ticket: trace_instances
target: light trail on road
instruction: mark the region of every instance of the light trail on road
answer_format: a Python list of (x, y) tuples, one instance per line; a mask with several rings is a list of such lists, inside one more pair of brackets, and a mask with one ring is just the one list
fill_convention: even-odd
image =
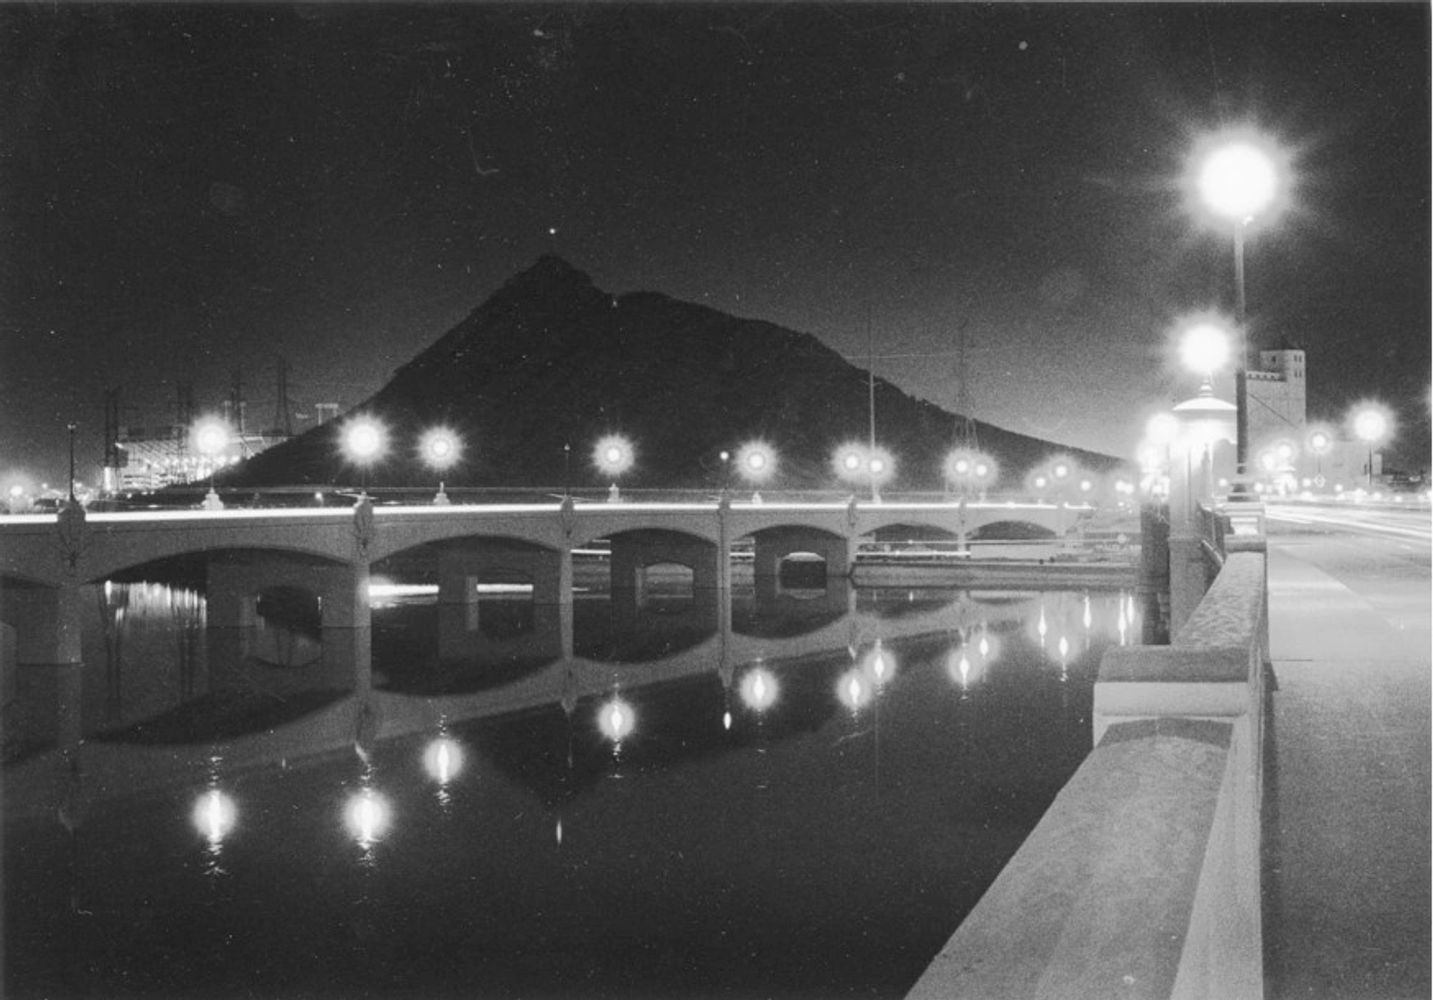
[(1396, 508), (1337, 505), (1316, 506), (1304, 505), (1279, 505), (1271, 504), (1266, 507), (1267, 517), (1272, 520), (1309, 526), (1315, 526), (1387, 537), (1412, 539), (1426, 546), (1433, 543), (1433, 517), (1427, 509), (1401, 510)]

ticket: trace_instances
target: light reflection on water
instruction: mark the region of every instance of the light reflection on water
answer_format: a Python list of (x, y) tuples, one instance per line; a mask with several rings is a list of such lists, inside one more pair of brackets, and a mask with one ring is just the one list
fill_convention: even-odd
[[(6, 920), (7, 994), (90, 992), (283, 994), (287, 991), (511, 995), (900, 995), (913, 982), (1082, 757), (1090, 740), (1090, 689), (1101, 651), (1139, 629), (1134, 597), (1130, 593), (905, 591), (854, 595), (859, 613), (806, 619), (831, 645), (801, 649), (800, 639), (772, 639), (785, 654), (726, 667), (681, 649), (662, 660), (600, 668), (627, 679), (584, 688), (585, 661), (539, 663), (488, 689), (452, 695), (399, 695), (367, 704), (352, 745), (240, 764), (217, 740), (179, 802), (169, 782), (91, 807), (73, 836), (78, 903), (48, 885), (55, 858), (44, 818), (6, 823), (6, 908), (33, 899), (34, 919)], [(168, 700), (147, 695), (136, 712), (182, 704), (176, 627), (172, 606), (151, 591), (127, 602), (119, 629), (125, 696), (142, 689), (145, 669), (171, 678)], [(375, 627), (433, 620), (432, 607), (397, 604), (376, 614)], [(545, 702), (501, 703), (546, 670), (558, 678)], [(173, 658), (131, 658), (134, 649), (161, 650), (167, 635)], [(610, 612), (595, 600), (577, 616), (582, 622)], [(193, 675), (201, 683), (222, 675), (201, 661)], [(250, 694), (271, 675), (250, 666)], [(186, 856), (208, 889), (187, 881)], [(375, 672), (404, 672), (375, 655)], [(762, 623), (780, 636), (790, 630), (766, 615)], [(314, 670), (288, 680), (328, 683)], [(306, 716), (279, 725), (301, 732)], [(748, 602), (746, 620), (765, 613)]]

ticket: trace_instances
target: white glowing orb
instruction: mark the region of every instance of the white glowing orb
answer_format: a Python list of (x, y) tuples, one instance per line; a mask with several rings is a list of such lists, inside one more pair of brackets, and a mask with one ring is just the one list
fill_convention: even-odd
[(1071, 468), (1067, 463), (1059, 462), (1054, 465), (1052, 469), (1052, 475), (1055, 480), (1062, 480), (1068, 478), (1071, 472)]
[(1189, 326), (1181, 336), (1179, 347), (1180, 360), (1184, 367), (1200, 375), (1209, 375), (1225, 366), (1230, 356), (1231, 335), (1223, 327), (1207, 321), (1198, 321)]
[(465, 760), (465, 755), (461, 743), (447, 736), (437, 738), (430, 742), (425, 750), (423, 760), (425, 769), (431, 778), (441, 785), (446, 785), (462, 770)]
[(429, 467), (441, 471), (450, 468), (459, 461), (462, 451), (462, 442), (455, 432), (445, 427), (436, 427), (426, 431), (420, 442), (420, 457)]
[(387, 437), (385, 428), (376, 420), (366, 417), (356, 417), (345, 426), (342, 437), (344, 452), (351, 460), (362, 465), (376, 460), (386, 449)]
[(1352, 426), (1355, 436), (1360, 440), (1371, 445), (1380, 443), (1389, 435), (1390, 421), (1387, 415), (1381, 408), (1366, 407), (1356, 411), (1352, 418)]
[(837, 695), (842, 704), (853, 711), (857, 711), (870, 702), (873, 694), (872, 687), (861, 670), (852, 669), (841, 677), (837, 685)]
[(9, 492), (10, 498), (17, 499), (23, 496), (25, 491), (23, 486), (17, 484), (10, 487)]
[(867, 450), (863, 445), (852, 443), (847, 443), (838, 447), (832, 455), (832, 466), (837, 476), (845, 481), (855, 481), (859, 479), (866, 466), (867, 456)]
[(196, 829), (212, 845), (219, 845), (231, 831), (237, 822), (237, 807), (231, 796), (216, 788), (211, 788), (201, 795), (196, 800), (192, 814), (192, 820)]
[(216, 456), (227, 448), (231, 439), (231, 433), (228, 425), (218, 419), (206, 419), (195, 426), (192, 435), (195, 448), (203, 455), (211, 457)]
[(608, 435), (598, 440), (593, 450), (592, 459), (593, 465), (606, 477), (616, 477), (622, 475), (631, 468), (635, 460), (635, 452), (633, 444), (626, 438), (620, 435)]
[(1235, 141), (1214, 148), (1204, 159), (1198, 171), (1197, 183), (1200, 196), (1209, 207), (1222, 216), (1241, 223), (1248, 221), (1273, 203), (1278, 193), (1279, 179), (1278, 169), (1269, 152), (1250, 141)]
[(1070, 646), (1066, 637), (1062, 635), (1059, 640), (1058, 645), (1059, 654), (1062, 660), (1068, 656)]
[(603, 734), (614, 743), (618, 743), (632, 732), (635, 726), (636, 716), (631, 706), (621, 698), (615, 698), (602, 705), (598, 712), (598, 725)]
[(1309, 435), (1308, 443), (1312, 451), (1319, 455), (1326, 453), (1332, 447), (1332, 437), (1325, 431), (1321, 430), (1317, 430)]
[(764, 442), (754, 441), (743, 445), (737, 452), (737, 469), (744, 479), (753, 484), (760, 484), (768, 481), (775, 474), (777, 463), (774, 450)]
[(740, 685), (740, 693), (743, 703), (758, 713), (765, 711), (774, 705), (780, 693), (779, 682), (772, 672), (765, 668), (758, 667), (745, 672)]
[(364, 788), (350, 796), (345, 811), (345, 824), (351, 836), (362, 846), (366, 847), (382, 838), (391, 825), (391, 806), (386, 798), (371, 788)]

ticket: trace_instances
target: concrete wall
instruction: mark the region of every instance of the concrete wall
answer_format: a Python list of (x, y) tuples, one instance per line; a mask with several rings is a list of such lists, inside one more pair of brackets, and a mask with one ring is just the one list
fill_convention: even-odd
[(1107, 652), (1095, 690), (1095, 748), (1022, 846), (908, 995), (923, 1000), (963, 997), (1108, 998), (1239, 1000), (1263, 997), (1260, 871), (1263, 677), (1267, 645), (1265, 554), (1247, 550), (1230, 554), (1214, 584), (1169, 647), (1121, 647)]

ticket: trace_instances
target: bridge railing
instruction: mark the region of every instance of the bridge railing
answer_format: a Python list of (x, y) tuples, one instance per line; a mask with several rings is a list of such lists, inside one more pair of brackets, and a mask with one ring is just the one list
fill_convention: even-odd
[[(360, 488), (333, 484), (267, 487), (256, 489), (218, 487), (217, 494), (226, 508), (260, 508), (287, 507), (352, 506), (364, 493), (376, 504), (429, 504), (438, 493), (438, 484), (416, 486)], [(812, 503), (873, 503), (867, 492), (848, 489), (765, 489), (735, 485), (724, 489), (720, 487), (655, 489), (620, 487), (618, 497), (629, 502), (677, 502), (714, 503), (724, 496), (733, 502)], [(610, 488), (545, 486), (523, 487), (457, 487), (449, 485), (442, 490), (449, 504), (474, 504), (553, 503), (569, 496), (579, 503), (611, 502)], [(95, 499), (88, 506), (91, 511), (142, 511), (167, 508), (201, 508), (208, 493), (207, 486), (173, 487), (157, 494)], [(963, 495), (950, 491), (884, 491), (879, 502), (886, 504), (917, 503), (957, 503)], [(964, 496), (969, 503), (1040, 502), (1059, 503), (1064, 501), (1020, 491), (1004, 491)]]
[(1260, 865), (1264, 683), (1267, 642), (1265, 553), (1248, 544), (1231, 547), (1213, 584), (1170, 646), (1123, 647), (1107, 651), (1095, 690), (1095, 748), (985, 895), (908, 995), (913, 998), (1047, 996), (1240, 1000), (1263, 997)]

